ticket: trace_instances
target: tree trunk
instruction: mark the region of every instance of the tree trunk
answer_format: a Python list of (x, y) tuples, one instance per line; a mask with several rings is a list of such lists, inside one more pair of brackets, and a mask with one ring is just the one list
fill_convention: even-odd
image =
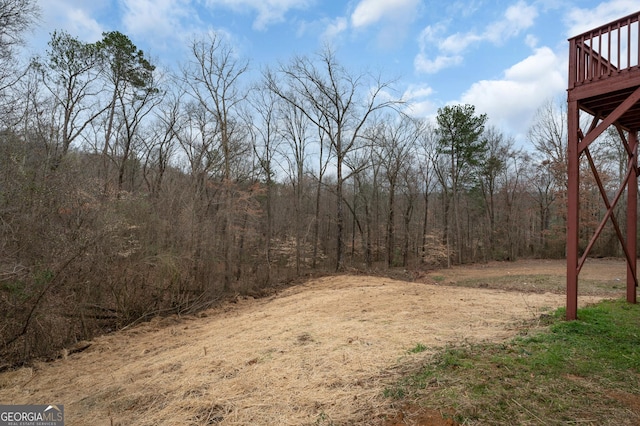
[[(337, 244), (336, 251), (336, 271), (344, 271), (344, 258), (343, 260), (344, 244), (343, 236), (344, 228), (343, 192), (343, 173), (342, 175), (343, 158), (342, 154), (338, 150), (337, 159), (337, 165), (336, 202), (337, 203), (336, 210), (336, 223), (337, 231), (336, 240)], [(338, 143), (338, 149), (340, 149), (340, 145)]]
[(321, 195), (322, 185), (322, 175), (320, 175), (318, 181), (316, 193), (315, 213), (314, 224), (313, 249), (312, 268), (315, 269), (317, 265), (318, 252), (319, 238), (320, 214)]
[(428, 223), (429, 201), (428, 183), (427, 181), (425, 187), (424, 200), (425, 202), (424, 213), (422, 231), (422, 241), (421, 248), (420, 252), (422, 257), (421, 262), (423, 264), (426, 253), (426, 243)]
[(408, 267), (409, 252), (410, 240), (410, 225), (412, 213), (413, 208), (412, 201), (409, 201), (409, 205), (408, 205), (404, 215), (404, 234), (403, 257), (403, 267)]
[(387, 221), (387, 266), (391, 268), (394, 264), (395, 235), (394, 231), (395, 211), (395, 182), (390, 182)]
[(113, 129), (113, 124), (118, 90), (119, 90), (117, 81), (116, 83), (111, 102), (109, 109), (109, 115), (102, 154), (103, 158), (104, 187), (105, 195), (108, 191), (109, 173), (109, 162), (108, 160), (110, 141)]

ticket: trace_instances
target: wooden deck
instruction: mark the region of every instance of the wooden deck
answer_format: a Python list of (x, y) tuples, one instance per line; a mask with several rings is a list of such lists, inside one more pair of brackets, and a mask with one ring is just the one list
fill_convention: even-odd
[(633, 95), (640, 86), (640, 11), (569, 39), (570, 46), (569, 57), (568, 100), (578, 102), (579, 108), (598, 118), (606, 118), (626, 101), (631, 106), (615, 121), (626, 130), (636, 130), (640, 128), (640, 104)]
[[(566, 319), (571, 320), (577, 319), (578, 276), (590, 251), (605, 225), (610, 221), (614, 228), (624, 251), (627, 262), (627, 302), (636, 303), (637, 271), (637, 242), (638, 166), (638, 131), (640, 127), (640, 11), (632, 14), (579, 35), (570, 39), (569, 62), (567, 122), (568, 131), (567, 150), (567, 298)], [(628, 159), (626, 176), (611, 200), (610, 189), (604, 187), (589, 147), (607, 129), (612, 125), (616, 127)], [(607, 210), (585, 249), (580, 249), (580, 186), (581, 162), (586, 160), (594, 177)], [(626, 236), (616, 219), (615, 208), (626, 190)], [(580, 111), (584, 111), (592, 115), (593, 119), (588, 129), (582, 129)]]

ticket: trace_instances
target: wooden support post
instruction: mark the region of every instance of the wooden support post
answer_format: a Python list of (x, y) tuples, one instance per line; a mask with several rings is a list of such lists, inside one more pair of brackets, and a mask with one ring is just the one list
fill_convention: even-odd
[(629, 143), (631, 152), (633, 156), (631, 163), (632, 170), (627, 183), (627, 248), (630, 258), (627, 262), (627, 302), (636, 304), (636, 285), (637, 257), (636, 253), (637, 243), (637, 212), (638, 190), (638, 163), (637, 159), (638, 151), (638, 139), (636, 130), (629, 133)]
[(578, 268), (579, 222), (579, 154), (578, 150), (579, 138), (579, 113), (577, 101), (569, 101), (567, 113), (568, 135), (568, 142), (567, 157), (568, 164), (567, 201), (567, 230), (566, 239), (567, 277), (567, 293), (566, 320), (577, 320), (578, 279)]
[[(637, 61), (632, 61), (632, 48), (640, 51), (640, 45), (635, 34), (640, 23), (640, 11), (569, 39), (569, 56), (567, 127), (568, 131), (567, 166), (567, 207), (566, 232), (567, 287), (566, 320), (577, 320), (578, 292), (578, 278), (583, 265), (606, 224), (610, 220), (622, 245), (627, 263), (627, 301), (635, 304), (638, 282), (637, 260), (638, 204), (638, 132), (640, 128), (640, 68)], [(606, 189), (588, 147), (612, 125), (616, 127), (628, 156), (628, 168), (624, 180), (616, 191), (613, 202), (608, 201), (611, 189)], [(607, 209), (602, 220), (580, 254), (580, 160), (583, 153), (588, 161)], [(627, 227), (625, 236), (615, 215), (616, 206), (627, 190)], [(580, 111), (593, 116), (592, 125), (584, 136), (580, 127)], [(626, 63), (620, 59), (621, 52), (626, 51), (627, 58)], [(626, 31), (627, 37), (620, 37)], [(628, 131), (628, 141), (624, 133)]]

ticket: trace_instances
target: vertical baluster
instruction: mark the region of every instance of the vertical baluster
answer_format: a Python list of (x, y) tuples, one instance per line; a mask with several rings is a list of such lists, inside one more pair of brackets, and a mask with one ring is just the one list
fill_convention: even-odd
[(594, 33), (590, 33), (590, 44), (591, 49), (590, 49), (588, 58), (589, 64), (589, 81), (592, 81), (597, 74), (596, 69), (597, 71), (597, 59), (595, 55), (595, 51), (597, 47), (596, 44), (596, 37)]
[(596, 75), (595, 74), (596, 78), (598, 78), (602, 77), (603, 72), (602, 72), (604, 65), (602, 49), (602, 29), (598, 29), (598, 49), (597, 56), (598, 60), (597, 63), (597, 67), (595, 71)]
[(577, 43), (575, 38), (570, 39), (569, 55), (569, 61), (568, 80), (569, 88), (574, 88), (576, 84), (576, 81), (580, 81), (580, 76), (578, 73), (578, 63), (580, 55), (578, 51)]
[(591, 34), (591, 50), (589, 53), (589, 61), (591, 64), (590, 69), (591, 75), (588, 77), (591, 81), (598, 76), (598, 66), (600, 62), (596, 53), (597, 46), (595, 46), (596, 42), (596, 37), (598, 36)]
[[(586, 46), (588, 45), (584, 45), (589, 48), (585, 50), (584, 59), (585, 63), (584, 64), (585, 69), (584, 70), (584, 80), (585, 82), (589, 80), (590, 78), (591, 72), (590, 68), (591, 66), (590, 61), (590, 57), (591, 45)], [(588, 35), (585, 41), (589, 43), (591, 42)]]
[[(588, 47), (588, 49), (585, 49), (584, 56), (584, 76), (582, 81), (588, 81), (591, 74), (591, 72), (588, 68), (592, 65), (589, 62), (590, 53), (589, 53), (591, 50), (591, 46), (586, 46), (586, 43), (584, 46)], [(585, 41), (590, 41), (587, 36)]]
[(612, 64), (611, 43), (612, 29), (611, 25), (608, 25), (607, 32), (607, 55), (606, 59), (607, 63), (607, 76), (611, 75), (612, 69)]
[(578, 82), (580, 83), (584, 82), (585, 72), (585, 67), (584, 60), (585, 62), (584, 51), (584, 37), (580, 37), (580, 43), (578, 44), (580, 51), (578, 57)]
[[(636, 40), (637, 54), (635, 66), (637, 67), (640, 66), (640, 12), (635, 18), (636, 25), (637, 29), (637, 38)], [(631, 50), (631, 44), (628, 49)], [(630, 23), (629, 28), (631, 25)]]
[(627, 69), (631, 67), (631, 51), (632, 47), (631, 38), (631, 20), (627, 18), (627, 24), (626, 22), (627, 30)]
[(621, 26), (620, 22), (618, 22), (617, 27), (617, 71), (619, 72), (621, 69), (621, 60), (620, 56), (621, 52)]

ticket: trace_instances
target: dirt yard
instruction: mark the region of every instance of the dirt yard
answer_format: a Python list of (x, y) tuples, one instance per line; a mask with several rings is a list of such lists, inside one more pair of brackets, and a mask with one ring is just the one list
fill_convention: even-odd
[[(400, 419), (391, 399), (383, 397), (383, 390), (397, 379), (401, 365), (425, 354), (412, 354), (409, 350), (420, 344), (433, 351), (451, 342), (506, 339), (520, 332), (524, 322), (565, 304), (565, 295), (531, 288), (538, 278), (554, 276), (559, 283), (565, 278), (563, 261), (522, 261), (434, 271), (420, 276), (413, 282), (366, 276), (337, 276), (315, 279), (263, 299), (242, 298), (195, 317), (165, 318), (95, 339), (87, 350), (54, 361), (0, 374), (0, 404), (64, 404), (67, 425), (251, 425), (390, 424), (389, 418)], [(580, 275), (615, 290), (600, 294), (592, 291), (580, 298), (580, 306), (603, 297), (616, 297), (624, 295), (625, 263), (616, 259), (591, 262)], [(504, 291), (491, 285), (511, 275), (518, 277)], [(457, 285), (459, 281), (472, 278), (478, 280), (478, 288)], [(524, 291), (513, 291), (521, 281)], [(403, 419), (400, 424), (415, 424)]]

